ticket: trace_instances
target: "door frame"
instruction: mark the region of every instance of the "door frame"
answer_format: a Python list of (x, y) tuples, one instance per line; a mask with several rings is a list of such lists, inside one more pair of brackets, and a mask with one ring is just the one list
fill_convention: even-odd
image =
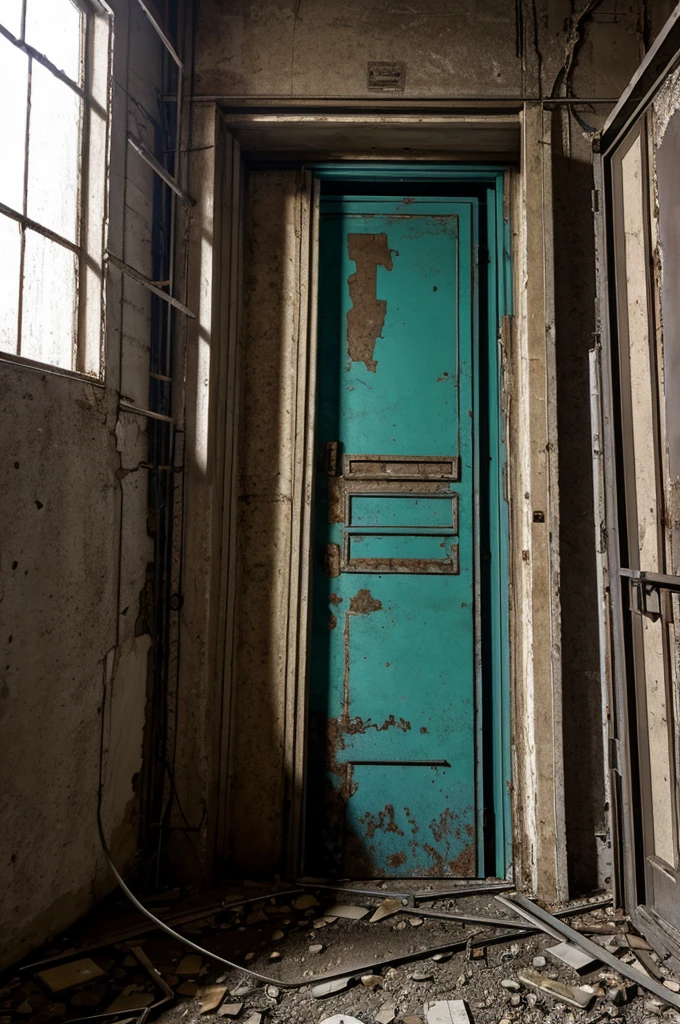
[[(499, 344), (509, 459), (502, 492), (509, 497), (509, 656), (512, 782), (506, 800), (512, 807), (512, 866), (516, 885), (552, 901), (567, 897), (567, 881), (563, 771), (559, 565), (559, 510), (552, 215), (552, 111), (541, 101), (527, 101), (498, 113), (483, 107), (458, 113), (424, 101), (403, 101), (399, 110), (369, 101), (318, 115), (298, 105), (262, 98), (232, 111), (209, 99), (192, 105), (192, 144), (188, 187), (195, 201), (190, 223), (187, 294), (198, 317), (188, 325), (187, 413), (183, 571), (185, 602), (182, 612), (179, 685), (192, 693), (192, 707), (178, 709), (179, 785), (207, 810), (199, 846), (213, 871), (249, 871), (249, 855), (230, 827), (237, 769), (232, 756), (237, 704), (233, 664), (235, 511), (238, 471), (235, 428), (239, 418), (239, 341), (243, 252), (244, 173), (252, 166), (303, 167), (313, 161), (389, 160), (396, 173), (403, 162), (464, 167), (482, 169), (506, 163), (503, 218), (509, 227), (515, 315), (502, 319)], [(296, 688), (275, 696), (286, 706), (286, 773), (297, 785), (289, 754), (298, 713)], [(290, 872), (297, 864), (297, 853), (281, 841), (281, 851), (270, 872)], [(281, 837), (292, 833), (289, 801), (271, 828)], [(352, 128), (361, 129), (355, 145)]]
[[(475, 411), (474, 430), (477, 434), (480, 411), (488, 409), (488, 453), (496, 471), (490, 476), (488, 525), (492, 562), (500, 568), (490, 582), (489, 616), (499, 622), (499, 630), (492, 634), (489, 653), (491, 683), (493, 772), (494, 865), (485, 862), (483, 843), (477, 846), (477, 872), (481, 878), (491, 870), (504, 878), (512, 860), (511, 759), (509, 609), (509, 516), (506, 490), (507, 458), (507, 421), (501, 405), (503, 386), (500, 343), (503, 324), (513, 313), (510, 225), (506, 217), (506, 165), (449, 164), (427, 165), (405, 162), (312, 163), (308, 168), (316, 180), (353, 184), (361, 183), (374, 189), (385, 183), (402, 182), (406, 194), (412, 182), (483, 187), (486, 194), (486, 237), (482, 240), (478, 220), (473, 217), (473, 301), (472, 305)], [(489, 827), (483, 820), (485, 779), (482, 695), (482, 634), (479, 553), (479, 449), (475, 443), (475, 626), (475, 783), (477, 795), (477, 834), (484, 837)], [(489, 270), (486, 285), (486, 340), (480, 329), (480, 262), (486, 252)], [(300, 793), (300, 836), (289, 835), (288, 848), (304, 842), (304, 808), (306, 801), (306, 784)], [(486, 341), (487, 374), (484, 382), (480, 373), (480, 346)], [(313, 396), (307, 402), (310, 430), (313, 436)], [(310, 619), (299, 625), (306, 633), (306, 644), (311, 642)], [(307, 708), (307, 680), (297, 682), (306, 689), (301, 703)], [(306, 736), (301, 739), (302, 749), (294, 760), (305, 756)], [(296, 856), (299, 868), (304, 855), (301, 847)], [(316, 344), (316, 331), (309, 334), (309, 344)], [(311, 604), (306, 593), (303, 599), (311, 614)], [(482, 401), (479, 389), (485, 383), (486, 393)], [(313, 480), (308, 480), (305, 487), (313, 492)], [(316, 269), (309, 277), (316, 281)], [(319, 301), (315, 291), (311, 302)], [(314, 212), (318, 219), (318, 201)], [(311, 586), (307, 576), (305, 586)]]

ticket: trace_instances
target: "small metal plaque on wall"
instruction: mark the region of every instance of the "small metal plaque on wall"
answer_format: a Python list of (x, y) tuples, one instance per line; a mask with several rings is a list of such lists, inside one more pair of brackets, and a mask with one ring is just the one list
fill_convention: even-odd
[(367, 86), (369, 91), (382, 92), (403, 92), (405, 83), (405, 64), (400, 62), (367, 62)]

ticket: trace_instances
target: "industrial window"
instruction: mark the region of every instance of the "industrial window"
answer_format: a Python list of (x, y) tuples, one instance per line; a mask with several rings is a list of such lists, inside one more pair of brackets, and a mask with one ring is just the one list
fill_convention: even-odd
[(0, 100), (3, 152), (0, 162), (0, 354), (5, 358), (17, 358), (94, 376), (102, 374), (103, 269), (108, 131), (110, 40), (110, 13), (101, 3), (88, 0), (2, 0), (0, 7)]

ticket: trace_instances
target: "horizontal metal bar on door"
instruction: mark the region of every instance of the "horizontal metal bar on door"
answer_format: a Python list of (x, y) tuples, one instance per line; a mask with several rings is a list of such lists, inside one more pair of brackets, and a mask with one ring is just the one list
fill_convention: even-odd
[(381, 760), (369, 759), (363, 760), (348, 760), (343, 763), (348, 765), (371, 766), (386, 766), (409, 767), (451, 767), (451, 763), (444, 759), (434, 760)]
[(370, 526), (359, 526), (348, 526), (344, 527), (345, 533), (352, 535), (364, 535), (379, 536), (383, 535), (396, 536), (457, 536), (457, 532), (450, 526), (446, 527), (397, 527), (376, 525)]
[(177, 299), (165, 292), (144, 275), (107, 250), (105, 254), (106, 261), (111, 263), (132, 279), (147, 289), (190, 318), (195, 319), (195, 314)]
[(166, 49), (177, 65), (181, 72), (183, 69), (183, 63), (179, 57), (172, 44), (147, 6), (142, 0), (137, 0), (139, 6), (153, 27)]
[(194, 200), (185, 193), (174, 178), (162, 165), (144, 144), (131, 133), (128, 133), (128, 142), (131, 146), (147, 164), (176, 194), (181, 200), (189, 205), (194, 205)]
[(656, 586), (660, 588), (680, 593), (680, 575), (672, 575), (654, 572), (624, 568), (619, 568), (619, 575), (634, 582), (648, 583)]

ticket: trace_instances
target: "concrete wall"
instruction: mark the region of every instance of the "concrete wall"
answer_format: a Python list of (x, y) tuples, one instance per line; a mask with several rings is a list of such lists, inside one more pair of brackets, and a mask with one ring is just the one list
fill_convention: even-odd
[[(141, 768), (150, 638), (144, 591), (154, 546), (147, 532), (147, 472), (138, 465), (148, 457), (145, 419), (117, 411), (119, 394), (147, 406), (150, 326), (150, 293), (112, 269), (107, 290), (106, 378), (101, 383), (0, 361), (0, 518), (3, 522), (0, 561), (0, 732), (0, 922), (0, 964), (11, 962), (72, 922), (113, 886), (99, 843), (96, 817), (103, 693), (108, 690), (104, 735), (104, 823), (114, 857), (121, 868), (129, 867), (137, 848), (139, 775)], [(148, 138), (158, 114), (160, 51), (147, 20), (132, 0), (116, 0), (109, 248), (144, 273), (151, 274), (151, 171), (127, 146), (125, 131), (128, 115), (136, 133)]]

